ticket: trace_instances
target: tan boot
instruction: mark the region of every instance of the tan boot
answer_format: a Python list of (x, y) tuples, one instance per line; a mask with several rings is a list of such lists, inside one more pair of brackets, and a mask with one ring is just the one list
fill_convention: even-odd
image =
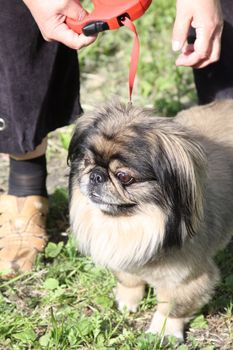
[(37, 196), (18, 197), (10, 195), (2, 195), (0, 198), (0, 278), (11, 278), (18, 274), (32, 270), (37, 254), (43, 250), (47, 242), (47, 237), (45, 227), (46, 216), (48, 212), (48, 198)]

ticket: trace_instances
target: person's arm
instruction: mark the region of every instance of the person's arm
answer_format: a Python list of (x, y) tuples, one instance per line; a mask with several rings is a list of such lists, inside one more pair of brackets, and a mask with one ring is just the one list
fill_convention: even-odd
[(57, 41), (62, 43), (73, 49), (79, 49), (92, 43), (97, 37), (88, 37), (83, 34), (79, 35), (67, 27), (65, 20), (66, 16), (72, 18), (81, 20), (86, 16), (86, 12), (83, 8), (78, 0), (22, 0), (29, 9), (37, 24), (43, 36), (46, 41)]
[[(181, 51), (181, 52), (176, 61), (177, 66), (188, 66), (198, 68), (204, 67), (211, 63), (215, 62), (219, 59), (221, 46), (221, 35), (223, 26), (223, 22), (221, 8), (219, 0), (177, 0), (176, 5), (176, 18), (173, 30), (173, 35), (172, 46), (174, 51)], [(186, 42), (190, 25), (196, 30), (196, 39), (194, 44), (188, 45)]]

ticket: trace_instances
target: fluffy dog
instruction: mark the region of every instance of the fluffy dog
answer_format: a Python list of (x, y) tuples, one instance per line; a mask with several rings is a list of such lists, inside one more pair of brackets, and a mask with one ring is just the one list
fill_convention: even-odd
[(105, 266), (112, 270), (118, 278), (116, 297), (119, 308), (127, 307), (131, 311), (135, 311), (144, 294), (145, 283), (153, 286), (157, 296), (158, 305), (148, 331), (155, 333), (164, 330), (165, 334), (173, 335), (183, 341), (184, 324), (209, 300), (219, 279), (219, 272), (212, 258), (227, 244), (233, 232), (233, 101), (223, 101), (200, 107), (195, 107), (180, 113), (174, 118), (161, 118), (153, 116), (152, 112), (118, 104), (109, 105), (89, 116), (84, 116), (79, 120), (70, 144), (69, 157), (71, 166), (70, 179), (70, 214), (72, 229), (78, 241), (78, 248), (84, 254), (91, 256), (95, 263)]

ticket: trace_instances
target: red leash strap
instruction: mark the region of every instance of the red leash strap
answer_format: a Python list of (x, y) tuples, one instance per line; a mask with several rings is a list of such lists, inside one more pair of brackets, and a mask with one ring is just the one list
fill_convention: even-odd
[(135, 34), (133, 46), (131, 54), (130, 68), (129, 75), (129, 80), (128, 78), (129, 86), (129, 97), (131, 103), (133, 89), (134, 85), (135, 78), (138, 65), (140, 49), (140, 44), (138, 34), (135, 26), (132, 22), (127, 16), (122, 22), (124, 26), (125, 26), (128, 28)]

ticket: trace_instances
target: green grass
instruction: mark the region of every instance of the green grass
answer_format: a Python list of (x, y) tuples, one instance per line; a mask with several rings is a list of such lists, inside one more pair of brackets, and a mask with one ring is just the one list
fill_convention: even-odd
[[(0, 349), (97, 349), (101, 350), (108, 349), (125, 350), (138, 349), (142, 350), (173, 349), (190, 349), (185, 345), (177, 346), (173, 338), (164, 341), (162, 337), (142, 333), (144, 329), (148, 326), (152, 312), (156, 302), (151, 290), (141, 304), (140, 310), (136, 314), (120, 313), (116, 308), (112, 290), (116, 284), (112, 275), (106, 270), (96, 266), (88, 259), (77, 255), (72, 241), (70, 238), (67, 243), (49, 244), (44, 255), (37, 263), (36, 270), (17, 279), (1, 283), (0, 312)], [(194, 331), (208, 330), (209, 325), (207, 320), (202, 313), (191, 325)], [(229, 305), (222, 316), (229, 327), (229, 337), (232, 336), (232, 306)], [(200, 342), (190, 335), (187, 342), (192, 345), (191, 349), (197, 349)], [(226, 280), (221, 286), (221, 296), (227, 291), (229, 286), (225, 289)], [(218, 308), (218, 299), (214, 299), (215, 313)], [(201, 347), (208, 349), (213, 348)]]

